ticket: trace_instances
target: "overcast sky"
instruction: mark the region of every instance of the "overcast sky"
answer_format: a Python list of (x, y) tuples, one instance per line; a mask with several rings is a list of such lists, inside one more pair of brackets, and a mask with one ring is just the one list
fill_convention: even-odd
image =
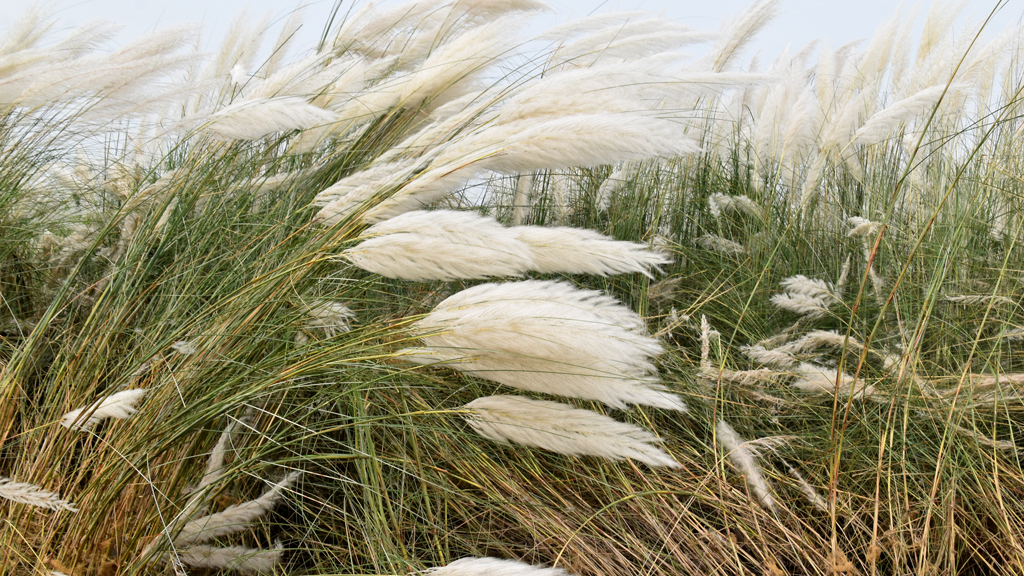
[[(269, 12), (280, 23), (299, 2), (288, 0), (51, 0), (62, 27), (69, 27), (97, 19), (110, 20), (127, 26), (116, 40), (122, 42), (159, 26), (187, 22), (202, 22), (209, 47), (215, 47), (237, 14), (248, 7), (251, 16), (258, 18)], [(770, 61), (789, 44), (799, 47), (812, 40), (827, 38), (833, 47), (871, 36), (874, 30), (894, 13), (899, 3), (889, 0), (783, 0), (781, 14), (761, 35), (754, 49), (761, 52), (761, 62)], [(715, 29), (722, 17), (741, 11), (752, 3), (746, 0), (547, 0), (558, 12), (549, 17), (551, 23), (609, 9), (640, 9), (652, 11), (699, 29)], [(303, 35), (308, 35), (310, 44), (318, 36), (335, 0), (308, 0)], [(1024, 1), (1012, 0), (998, 14), (992, 33), (1019, 22), (1024, 12)], [(34, 0), (0, 0), (7, 7), (0, 19), (0, 29), (5, 29)], [(968, 0), (964, 18), (980, 21), (993, 9), (997, 0)], [(922, 0), (918, 26), (932, 0)], [(342, 11), (352, 6), (352, 0), (344, 0)], [(397, 0), (383, 0), (391, 4)]]

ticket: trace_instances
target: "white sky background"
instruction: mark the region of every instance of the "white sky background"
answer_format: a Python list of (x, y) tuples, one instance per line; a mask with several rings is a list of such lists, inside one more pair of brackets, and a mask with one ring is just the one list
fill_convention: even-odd
[[(126, 26), (114, 41), (115, 46), (160, 26), (189, 22), (200, 22), (203, 26), (204, 46), (209, 50), (215, 49), (236, 16), (247, 8), (254, 22), (269, 12), (278, 28), (298, 2), (291, 0), (51, 0), (61, 28), (68, 28), (98, 19), (109, 20)], [(815, 39), (827, 39), (833, 48), (854, 40), (869, 38), (878, 27), (894, 14), (899, 4), (891, 0), (783, 0), (781, 15), (763, 31), (747, 56), (758, 50), (762, 66), (768, 65), (788, 44), (798, 48)], [(545, 22), (555, 24), (570, 18), (613, 9), (628, 10), (643, 9), (665, 16), (697, 29), (714, 30), (724, 16), (739, 12), (751, 4), (750, 0), (546, 0), (557, 10), (556, 14), (545, 17)], [(303, 49), (312, 45), (319, 36), (333, 5), (333, 0), (308, 0), (304, 23), (299, 45)], [(1024, 1), (1012, 0), (1000, 11), (986, 36), (991, 37), (1009, 25), (1019, 23), (1024, 13)], [(7, 28), (34, 0), (0, 0), (5, 9), (0, 17), (0, 31)], [(961, 22), (983, 20), (996, 4), (996, 0), (968, 0)], [(918, 29), (932, 0), (921, 0), (917, 21)], [(353, 5), (353, 0), (343, 0), (342, 13)], [(398, 0), (383, 0), (383, 4), (395, 4)], [(267, 44), (277, 36), (275, 32), (270, 33)]]

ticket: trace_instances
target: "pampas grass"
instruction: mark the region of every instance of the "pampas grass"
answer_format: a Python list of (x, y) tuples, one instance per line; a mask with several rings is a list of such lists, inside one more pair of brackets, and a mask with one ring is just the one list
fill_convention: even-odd
[(431, 576), (568, 576), (564, 570), (557, 568), (545, 568), (537, 566), (533, 566), (513, 560), (506, 560), (494, 558), (468, 558), (458, 559), (445, 566), (432, 568), (425, 573)]
[(135, 389), (115, 393), (88, 406), (68, 412), (61, 418), (61, 425), (72, 430), (79, 430), (90, 431), (98, 424), (104, 420), (110, 418), (121, 420), (130, 418), (137, 410), (136, 405), (142, 401), (149, 391), (145, 389)]
[(653, 467), (663, 466), (676, 468), (680, 465), (663, 451), (651, 445), (660, 441), (657, 437), (642, 429), (590, 411), (555, 402), (535, 400), (518, 396), (490, 396), (475, 400), (465, 406), (472, 413), (465, 419), (476, 432), (495, 442), (520, 444), (544, 449), (563, 454), (597, 456), (613, 460), (628, 458), (643, 462)]
[(194, 342), (182, 340), (174, 343), (169, 347), (179, 354), (186, 356), (192, 355), (198, 353), (198, 349)]
[(272, 549), (259, 549), (247, 548), (242, 546), (218, 547), (202, 545), (176, 551), (168, 554), (168, 559), (184, 565), (202, 569), (223, 569), (235, 571), (241, 573), (257, 573), (262, 574), (271, 573), (280, 565), (283, 548), (278, 542)]
[(719, 236), (711, 234), (707, 234), (696, 239), (699, 244), (706, 249), (724, 254), (724, 255), (735, 256), (744, 254), (748, 251), (743, 245)]
[(344, 252), (344, 257), (360, 268), (386, 277), (417, 281), (434, 280), (479, 279), (497, 276), (521, 276), (526, 272), (585, 274), (604, 275), (637, 272), (650, 276), (649, 269), (670, 262), (665, 254), (633, 242), (616, 241), (592, 230), (530, 226), (503, 227), (495, 219), (470, 212), (439, 210), (408, 212), (369, 227), (363, 234), (368, 239)]
[(644, 404), (682, 411), (686, 410), (685, 403), (658, 384), (650, 358), (663, 352), (657, 341), (643, 334), (641, 319), (610, 298), (595, 291), (577, 290), (564, 283), (535, 281), (504, 284), (484, 284), (461, 292), (444, 300), (428, 315), (411, 326), (426, 346), (420, 349), (406, 351), (405, 359), (419, 363), (444, 362), (453, 368), (514, 387), (532, 391), (601, 401), (613, 407), (623, 408), (628, 404)]
[[(252, 415), (250, 410), (242, 419), (231, 421), (222, 433), (207, 460), (206, 470), (194, 491), (195, 495), (171, 524), (164, 527), (163, 533), (170, 543), (170, 551), (155, 557), (176, 565), (182, 564), (203, 568), (223, 568), (245, 572), (268, 572), (280, 562), (282, 547), (278, 541), (272, 549), (253, 549), (239, 546), (219, 547), (202, 545), (209, 540), (253, 528), (255, 522), (269, 512), (300, 476), (300, 472), (291, 472), (259, 497), (251, 501), (230, 505), (222, 511), (194, 518), (207, 509), (202, 503), (209, 497), (205, 490), (225, 475), (224, 463), (227, 449), (237, 425), (247, 424)], [(140, 555), (145, 558), (154, 558), (153, 553), (165, 542), (159, 537), (152, 540)]]
[(202, 542), (250, 528), (252, 523), (274, 507), (283, 494), (295, 481), (299, 477), (299, 473), (290, 473), (257, 499), (243, 503), (230, 506), (220, 512), (192, 520), (182, 525), (173, 541), (176, 548), (188, 548)]
[[(216, 52), (201, 55), (195, 26), (177, 26), (112, 46), (107, 23), (68, 30), (40, 9), (0, 35), (0, 292), (0, 477), (0, 488), (79, 509), (73, 516), (8, 501), (0, 531), (0, 564), (10, 573), (92, 576), (194, 571), (411, 575), (422, 571), (603, 574), (886, 574), (1014, 572), (1023, 560), (1024, 473), (1016, 456), (1021, 426), (1022, 206), (1019, 27), (993, 35), (976, 23), (953, 31), (953, 10), (934, 8), (919, 43), (912, 13), (897, 14), (864, 44), (795, 46), (777, 55), (744, 50), (780, 5), (761, 1), (708, 35), (643, 12), (598, 13), (530, 38), (534, 0), (433, 0), (390, 6), (341, 6), (327, 22), (239, 18)], [(300, 46), (294, 31), (321, 26), (315, 46)]]
[(765, 478), (754, 453), (747, 445), (746, 441), (724, 420), (719, 420), (716, 429), (716, 437), (721, 444), (727, 456), (742, 475), (756, 503), (763, 507), (775, 511), (775, 500), (772, 495), (772, 489)]
[(211, 115), (205, 128), (218, 138), (229, 139), (256, 140), (277, 132), (310, 129), (336, 120), (336, 115), (312, 105), (297, 97), (287, 96), (274, 98), (261, 98), (239, 102), (223, 108)]
[(873, 395), (875, 391), (874, 387), (856, 380), (848, 374), (817, 365), (806, 363), (801, 363), (792, 371), (798, 378), (792, 383), (793, 387), (806, 392), (815, 393), (838, 394), (842, 396), (847, 396), (857, 399)]
[(62, 499), (56, 494), (29, 483), (16, 482), (8, 478), (0, 477), (0, 498), (14, 502), (25, 504), (36, 507), (54, 510), (63, 510), (73, 512), (79, 511), (74, 504)]
[(796, 365), (797, 361), (788, 350), (776, 349), (766, 349), (762, 346), (756, 345), (742, 347), (741, 351), (751, 360), (757, 363), (777, 368), (788, 368)]
[(842, 301), (829, 283), (822, 280), (808, 278), (802, 275), (798, 275), (781, 281), (781, 285), (786, 292), (772, 296), (771, 301), (778, 308), (811, 318), (816, 318), (828, 313), (830, 307)]
[(672, 261), (665, 252), (632, 242), (616, 241), (591, 230), (557, 227), (521, 226), (510, 229), (520, 241), (529, 246), (533, 262), (530, 269), (542, 273), (592, 274), (602, 276), (627, 273), (641, 273), (652, 279), (651, 270), (658, 270), (659, 265), (667, 264)]
[(363, 234), (370, 238), (343, 252), (346, 258), (361, 268), (391, 278), (419, 281), (485, 278), (495, 276), (520, 276), (533, 267), (533, 260), (528, 247), (518, 240), (512, 230), (503, 227), (493, 219), (470, 212), (444, 211), (414, 211), (395, 217), (370, 227)]
[(719, 193), (711, 195), (709, 199), (709, 207), (713, 216), (717, 218), (727, 213), (733, 213), (744, 214), (754, 217), (759, 220), (764, 221), (764, 213), (761, 207), (747, 196), (729, 196)]
[(332, 337), (351, 330), (351, 322), (355, 319), (356, 314), (343, 303), (320, 299), (312, 299), (303, 302), (302, 306), (308, 318), (306, 329), (322, 332), (326, 337)]

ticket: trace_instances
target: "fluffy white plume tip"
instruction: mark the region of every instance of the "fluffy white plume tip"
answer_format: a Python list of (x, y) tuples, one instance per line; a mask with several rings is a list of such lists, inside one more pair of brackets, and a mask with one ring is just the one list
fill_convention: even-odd
[(834, 288), (827, 282), (822, 280), (809, 278), (803, 275), (797, 275), (783, 280), (780, 284), (786, 291), (792, 294), (800, 294), (815, 298), (821, 299), (826, 302), (833, 300), (838, 300), (834, 293)]
[(710, 354), (712, 341), (720, 341), (720, 333), (716, 330), (712, 329), (706, 315), (701, 315), (701, 322), (700, 342), (701, 346), (700, 355), (700, 362), (701, 370), (705, 372), (711, 371), (712, 364)]
[(307, 129), (333, 122), (338, 119), (337, 115), (306, 102), (303, 98), (289, 96), (273, 98), (259, 98), (230, 105), (211, 115), (205, 128), (218, 138), (227, 139), (256, 140), (277, 132)]
[(643, 462), (653, 467), (663, 466), (676, 468), (680, 466), (672, 457), (652, 444), (662, 442), (655, 435), (634, 425), (620, 422), (598, 413), (555, 402), (535, 400), (519, 396), (490, 396), (478, 399), (466, 405), (473, 413), (465, 419), (479, 434), (491, 440), (502, 443), (513, 442), (568, 455), (589, 455), (615, 460), (629, 458)]
[(787, 294), (774, 294), (770, 300), (772, 304), (781, 309), (796, 313), (802, 315), (812, 317), (820, 317), (828, 312), (828, 306), (819, 299), (800, 294)]
[(53, 510), (64, 510), (77, 513), (77, 509), (72, 503), (59, 498), (57, 494), (43, 489), (38, 486), (29, 483), (15, 482), (8, 478), (0, 477), (0, 498), (37, 507)]
[(759, 345), (743, 346), (740, 349), (749, 359), (760, 364), (780, 368), (788, 368), (796, 365), (797, 361), (790, 353), (784, 350), (772, 349), (767, 349)]
[(278, 541), (273, 548), (264, 550), (239, 546), (219, 547), (199, 545), (177, 550), (164, 556), (169, 560), (176, 560), (182, 564), (198, 568), (215, 569), (227, 569), (243, 573), (272, 573), (280, 563), (283, 550), (282, 544)]
[(776, 307), (810, 317), (819, 317), (827, 313), (830, 306), (841, 301), (832, 285), (822, 280), (809, 278), (803, 275), (798, 275), (784, 279), (780, 284), (787, 293), (774, 295), (770, 300)]
[(682, 401), (657, 383), (656, 368), (651, 359), (663, 351), (661, 343), (647, 335), (643, 319), (613, 298), (596, 291), (579, 290), (569, 284), (546, 281), (526, 281), (512, 283), (479, 285), (455, 294), (439, 304), (431, 313), (411, 326), (411, 332), (421, 337), (425, 347), (405, 356), (407, 360), (419, 363), (448, 363), (453, 368), (514, 387), (531, 391), (600, 401), (617, 408), (625, 408), (629, 404), (642, 404), (683, 411), (687, 410)]
[(178, 341), (171, 345), (170, 347), (178, 353), (182, 355), (190, 355), (195, 354), (198, 350), (194, 343), (187, 341)]
[(445, 566), (430, 569), (425, 574), (429, 576), (571, 576), (560, 568), (547, 568), (529, 565), (519, 561), (490, 558), (479, 558), (469, 557), (457, 560)]
[(283, 492), (289, 488), (299, 476), (300, 472), (292, 472), (257, 499), (230, 506), (223, 511), (190, 521), (183, 525), (174, 542), (176, 547), (188, 547), (218, 537), (248, 529), (254, 521), (261, 517), (275, 506), (282, 496)]
[(863, 382), (844, 372), (840, 373), (834, 370), (825, 367), (807, 363), (801, 363), (792, 372), (799, 377), (792, 383), (792, 387), (806, 392), (815, 393), (835, 394), (837, 390), (841, 396), (852, 396), (855, 400), (871, 396), (876, 392), (875, 388)]
[(118, 392), (88, 406), (68, 412), (62, 417), (61, 425), (71, 430), (90, 430), (103, 420), (108, 418), (121, 419), (127, 419), (137, 411), (136, 405), (142, 401), (147, 392), (147, 389), (135, 389)]
[(763, 221), (765, 218), (764, 210), (756, 203), (747, 196), (730, 196), (716, 192), (709, 197), (709, 207), (713, 216), (719, 218), (724, 213), (736, 213), (749, 215)]
[(667, 255), (641, 244), (613, 239), (591, 230), (560, 227), (521, 226), (506, 228), (490, 217), (468, 211), (437, 210), (408, 212), (372, 226), (362, 234), (367, 240), (344, 252), (345, 257), (360, 268), (391, 278), (419, 281), (428, 280), (478, 279), (505, 276), (520, 276), (531, 270), (546, 273), (592, 274), (603, 275), (637, 272), (650, 276), (650, 270), (671, 261)]
[(717, 439), (736, 468), (744, 475), (748, 488), (759, 504), (768, 509), (774, 510), (775, 506), (771, 488), (762, 473), (762, 469), (757, 462), (755, 453), (750, 448), (742, 437), (724, 420), (720, 420), (716, 428)]
[(867, 219), (855, 216), (847, 219), (847, 221), (853, 228), (846, 234), (850, 237), (860, 237), (872, 235), (880, 229), (881, 223), (869, 221)]
[(372, 226), (362, 234), (369, 239), (344, 252), (345, 257), (360, 268), (387, 277), (414, 281), (435, 280), (475, 279), (500, 276), (520, 276), (534, 265), (528, 246), (517, 239), (515, 235), (492, 218), (474, 212), (438, 210), (408, 212)]
[(652, 278), (650, 270), (671, 262), (671, 258), (665, 253), (641, 244), (625, 241), (617, 241), (592, 230), (563, 227), (522, 226), (511, 228), (518, 239), (528, 245), (533, 259), (532, 269), (544, 273), (594, 274), (603, 276), (615, 274), (638, 272)]
[(306, 328), (320, 330), (329, 338), (351, 330), (351, 320), (355, 317), (355, 313), (342, 303), (324, 299), (315, 299), (302, 304), (309, 319)]
[(718, 252), (726, 255), (735, 256), (747, 253), (747, 249), (743, 245), (713, 234), (707, 234), (695, 239), (703, 248), (708, 250)]

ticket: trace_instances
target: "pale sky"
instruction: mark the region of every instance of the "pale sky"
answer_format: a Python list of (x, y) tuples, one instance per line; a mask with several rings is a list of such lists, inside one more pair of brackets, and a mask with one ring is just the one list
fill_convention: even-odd
[[(292, 0), (51, 0), (62, 27), (70, 27), (97, 19), (110, 20), (127, 26), (115, 41), (122, 42), (159, 26), (188, 22), (202, 22), (207, 46), (214, 49), (234, 18), (247, 7), (254, 21), (269, 12), (280, 24), (299, 3)], [(781, 15), (761, 33), (753, 49), (759, 51), (762, 62), (769, 62), (789, 44), (797, 48), (813, 40), (827, 38), (833, 47), (858, 39), (869, 38), (877, 27), (893, 15), (900, 3), (890, 0), (783, 0)], [(547, 18), (552, 24), (591, 13), (617, 9), (627, 10), (643, 9), (660, 14), (698, 29), (715, 29), (724, 16), (739, 12), (751, 4), (750, 0), (547, 0), (558, 12)], [(310, 39), (302, 47), (310, 45), (322, 30), (335, 0), (307, 0), (304, 35)], [(1018, 23), (1024, 13), (1024, 1), (1012, 0), (1002, 8), (991, 29), (993, 35), (1008, 25)], [(0, 19), (0, 30), (7, 28), (34, 0), (2, 0), (7, 7)], [(997, 0), (968, 0), (964, 18), (981, 21), (995, 6)], [(921, 0), (918, 21), (918, 27), (932, 0)], [(343, 0), (342, 12), (353, 6), (352, 0)], [(385, 5), (397, 0), (384, 0)]]

